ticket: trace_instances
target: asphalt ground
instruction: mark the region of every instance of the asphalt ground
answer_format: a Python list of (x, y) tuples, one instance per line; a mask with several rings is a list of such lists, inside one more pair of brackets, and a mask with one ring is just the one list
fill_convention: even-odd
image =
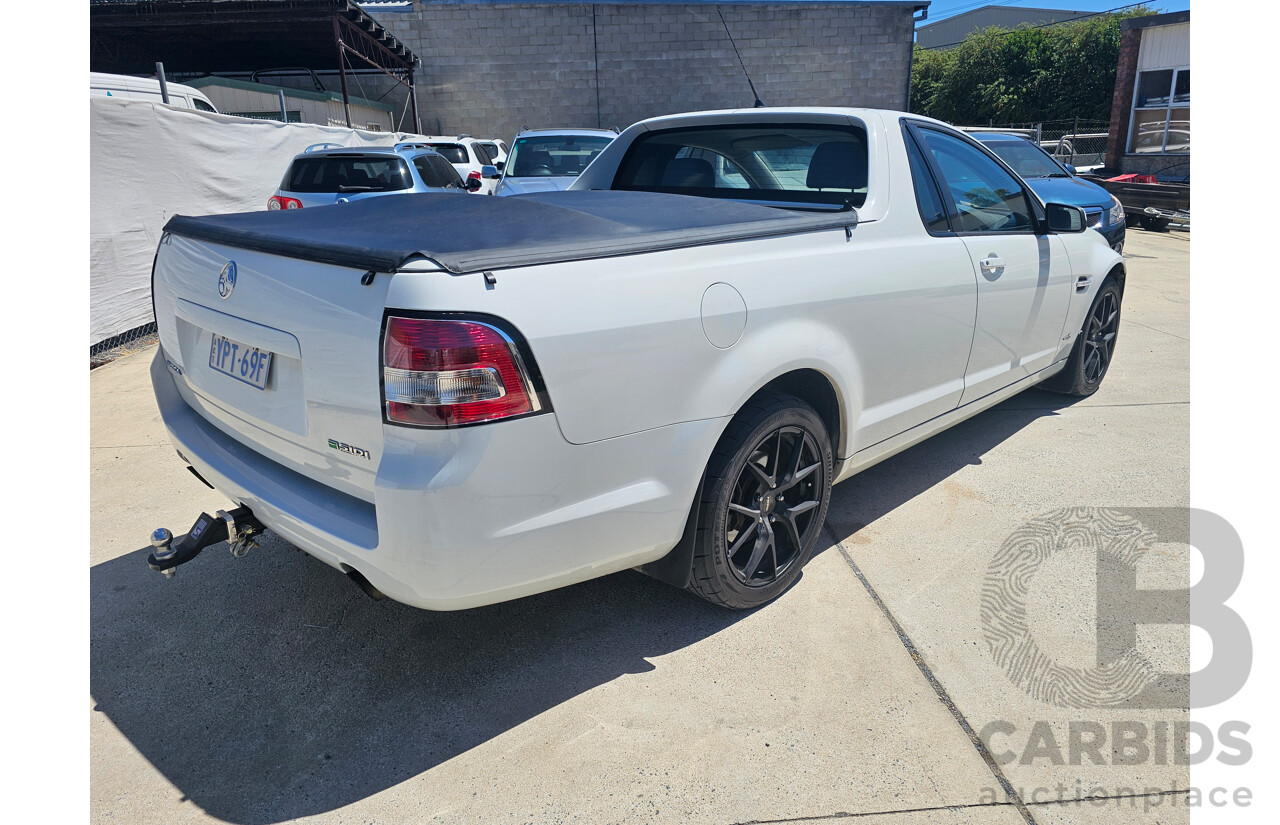
[[(837, 486), (821, 546), (796, 586), (770, 606), (731, 614), (631, 571), (511, 603), (456, 613), (432, 613), (366, 598), (344, 577), (271, 535), (244, 560), (212, 547), (169, 581), (146, 569), (147, 537), (156, 525), (184, 531), (198, 513), (229, 503), (191, 476), (166, 439), (149, 387), (150, 347), (91, 371), (91, 801), (93, 822), (370, 823), (829, 823), (1186, 823), (1189, 768), (1176, 760), (1175, 730), (1188, 720), (1185, 694), (1161, 681), (1135, 700), (1117, 677), (1189, 670), (1189, 632), (1184, 625), (1125, 624), (1131, 589), (1169, 589), (1163, 605), (1176, 615), (1189, 575), (1185, 509), (1189, 503), (1189, 234), (1131, 231), (1127, 243), (1128, 282), (1116, 359), (1100, 392), (1081, 401), (1033, 389)], [(1097, 667), (1115, 638), (1128, 638), (1138, 652), (1105, 672)], [(1116, 576), (1114, 540), (1138, 535), (1141, 549)]]

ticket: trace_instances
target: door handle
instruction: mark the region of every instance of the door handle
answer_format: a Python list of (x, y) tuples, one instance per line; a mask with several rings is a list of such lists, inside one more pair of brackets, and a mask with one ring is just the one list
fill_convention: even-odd
[(992, 254), (984, 258), (979, 261), (980, 267), (984, 270), (992, 271), (1004, 268), (1004, 263), (998, 255)]
[(1091, 276), (1083, 275), (1078, 277), (1076, 283), (1076, 292), (1082, 292), (1087, 291), (1091, 285), (1092, 281)]

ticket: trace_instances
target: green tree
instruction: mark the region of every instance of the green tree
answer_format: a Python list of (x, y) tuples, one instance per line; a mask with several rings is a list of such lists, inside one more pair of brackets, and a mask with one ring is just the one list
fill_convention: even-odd
[(1026, 26), (1011, 30), (994, 27), (968, 35), (962, 43), (948, 49), (914, 49), (910, 111), (958, 124), (1037, 122), (1068, 119), (1109, 120), (1121, 37), (1121, 20), (1156, 13), (1144, 5), (1122, 12), (1100, 15), (1057, 25), (1036, 27)]

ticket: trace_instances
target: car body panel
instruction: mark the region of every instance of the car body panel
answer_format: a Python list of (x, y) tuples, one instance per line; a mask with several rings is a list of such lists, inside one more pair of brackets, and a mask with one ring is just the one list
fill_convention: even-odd
[[(840, 408), (836, 474), (841, 479), (1052, 374), (1066, 362), (1093, 296), (1121, 261), (1097, 233), (1025, 234), (996, 250), (1007, 264), (999, 277), (985, 277), (980, 262), (998, 239), (925, 232), (896, 112), (806, 109), (701, 113), (645, 121), (623, 132), (569, 188), (610, 188), (630, 141), (646, 132), (690, 124), (815, 122), (866, 125), (869, 192), (853, 226), (655, 251), (452, 274), (424, 256), (379, 274), (165, 234), (157, 258), (153, 283), (161, 346), (151, 372), (162, 416), (176, 447), (200, 474), (288, 540), (337, 568), (357, 571), (393, 599), (432, 609), (459, 609), (513, 598), (658, 560), (679, 540), (709, 457), (734, 414), (768, 382), (799, 369), (828, 380)], [(545, 385), (547, 406), (535, 414), (468, 427), (428, 430), (386, 423), (382, 411), (380, 335), (385, 315), (399, 311), (497, 317), (519, 332)], [(238, 382), (209, 368), (209, 344), (215, 334), (276, 353), (265, 391)], [(219, 294), (220, 271), (234, 260), (239, 284), (226, 296)], [(334, 449), (334, 442), (359, 448), (355, 454)]]

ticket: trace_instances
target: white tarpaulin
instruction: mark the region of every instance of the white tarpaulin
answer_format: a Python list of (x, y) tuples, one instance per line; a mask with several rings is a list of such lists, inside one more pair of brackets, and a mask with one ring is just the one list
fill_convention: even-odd
[(199, 215), (263, 210), (278, 186), (291, 158), (311, 145), (326, 142), (349, 146), (388, 145), (413, 135), (371, 132), (307, 124), (290, 124), (219, 115), (147, 102), (114, 98), (91, 98), (90, 345), (151, 322), (150, 269), (163, 226), (174, 214)]

